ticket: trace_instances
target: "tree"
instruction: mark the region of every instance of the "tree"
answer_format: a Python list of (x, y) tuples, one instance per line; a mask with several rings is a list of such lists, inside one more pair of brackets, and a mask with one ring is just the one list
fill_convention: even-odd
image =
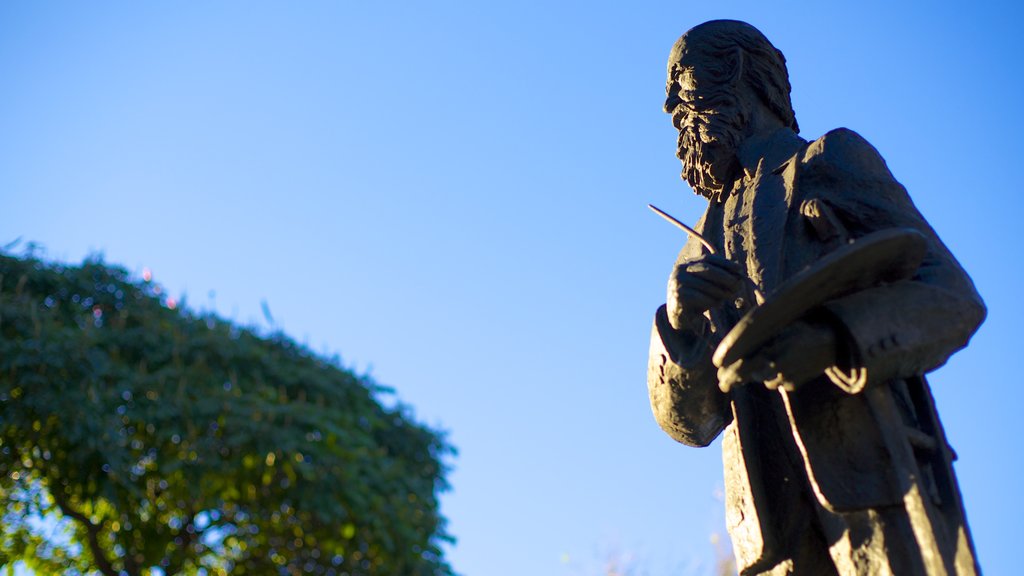
[(153, 281), (132, 279), (126, 271), (93, 258), (76, 267), (47, 263), (30, 253), (20, 258), (0, 253), (0, 499), (6, 512), (0, 522), (0, 567), (20, 560), (39, 572), (117, 575), (170, 574), (451, 574), (439, 545), (450, 540), (438, 508), (437, 493), (447, 488), (445, 459), (454, 452), (441, 434), (415, 422), (405, 406), (383, 407), (378, 399), (387, 390), (340, 367), (338, 361), (321, 358), (281, 334), (265, 336), (209, 314), (192, 313), (165, 297)]

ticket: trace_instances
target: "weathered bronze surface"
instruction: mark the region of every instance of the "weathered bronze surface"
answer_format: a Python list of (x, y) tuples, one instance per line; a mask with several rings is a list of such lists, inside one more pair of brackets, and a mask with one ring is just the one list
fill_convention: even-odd
[(837, 129), (811, 142), (802, 139), (790, 101), (790, 85), (783, 55), (754, 27), (738, 21), (711, 21), (691, 29), (676, 42), (669, 59), (666, 110), (679, 132), (678, 151), (684, 178), (709, 204), (695, 228), (713, 250), (691, 237), (681, 251), (669, 279), (667, 301), (655, 314), (647, 382), (654, 416), (668, 435), (689, 446), (705, 446), (723, 433), (727, 522), (741, 574), (855, 575), (967, 575), (979, 572), (953, 468), (954, 453), (946, 441), (924, 374), (936, 368), (966, 344), (985, 317), (985, 307), (968, 276), (932, 230), (874, 148), (851, 129)]

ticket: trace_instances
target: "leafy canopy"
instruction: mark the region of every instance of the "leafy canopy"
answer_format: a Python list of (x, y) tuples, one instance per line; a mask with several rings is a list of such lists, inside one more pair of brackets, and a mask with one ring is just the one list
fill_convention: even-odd
[(451, 573), (438, 546), (449, 538), (438, 510), (437, 492), (447, 488), (445, 458), (453, 452), (440, 434), (413, 421), (405, 407), (384, 408), (376, 397), (387, 391), (279, 334), (263, 336), (209, 314), (194, 314), (168, 300), (156, 283), (132, 279), (126, 271), (93, 258), (76, 267), (47, 263), (30, 254), (19, 258), (0, 253), (0, 503), (6, 511), (0, 521), (0, 567), (21, 561), (40, 573), (121, 574), (321, 574), (430, 575)]

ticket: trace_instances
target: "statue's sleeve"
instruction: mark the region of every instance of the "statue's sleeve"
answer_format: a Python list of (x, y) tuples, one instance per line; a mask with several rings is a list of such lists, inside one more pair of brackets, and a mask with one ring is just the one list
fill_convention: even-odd
[[(710, 324), (705, 317), (700, 317), (688, 328), (676, 330), (669, 323), (666, 306), (662, 305), (656, 312), (652, 328), (647, 379), (650, 402), (654, 416), (660, 427), (672, 438), (687, 445), (700, 447), (709, 445), (733, 418), (727, 396), (718, 389), (717, 371), (711, 360), (714, 347)], [(677, 262), (700, 253), (699, 244), (691, 241), (684, 247)]]
[(893, 378), (919, 375), (939, 367), (955, 352), (965, 346), (985, 317), (985, 307), (970, 278), (915, 207), (904, 188), (894, 179), (880, 155), (868, 142), (850, 130), (841, 129), (829, 133), (808, 147), (800, 182), (827, 201), (852, 239), (890, 227), (908, 227), (920, 232), (927, 238), (927, 252), (919, 269), (910, 279), (866, 290), (831, 302), (825, 306), (846, 327), (855, 362), (867, 370), (867, 384)]

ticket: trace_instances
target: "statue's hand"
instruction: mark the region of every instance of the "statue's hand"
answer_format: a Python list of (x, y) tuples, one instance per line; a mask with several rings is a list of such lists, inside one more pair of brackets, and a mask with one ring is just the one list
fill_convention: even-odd
[(810, 380), (823, 374), (826, 369), (836, 363), (838, 339), (835, 329), (827, 323), (801, 320), (787, 327), (777, 336), (752, 354), (718, 370), (719, 387), (727, 393), (734, 385), (751, 382), (762, 382), (770, 389), (783, 388), (788, 391), (792, 391)]
[(689, 325), (705, 312), (735, 299), (745, 280), (744, 272), (739, 265), (719, 255), (708, 254), (697, 258), (680, 263), (674, 269), (668, 283), (667, 303), (667, 313), (670, 324), (677, 330)]

